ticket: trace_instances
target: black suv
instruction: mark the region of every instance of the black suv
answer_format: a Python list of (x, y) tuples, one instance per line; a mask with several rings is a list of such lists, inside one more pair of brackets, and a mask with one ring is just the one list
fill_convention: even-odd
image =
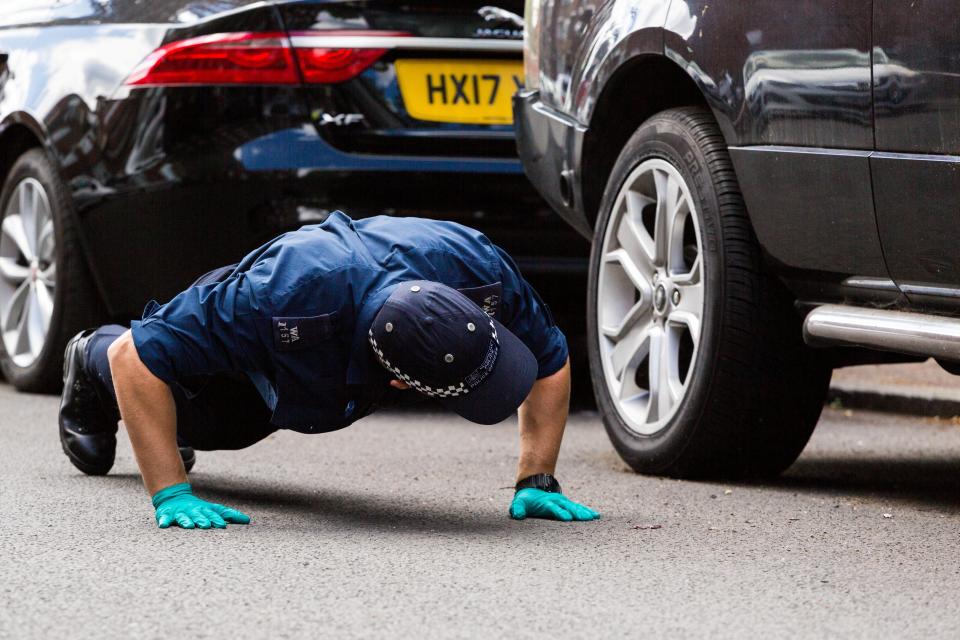
[(570, 2), (527, 0), (526, 87), (514, 100), (521, 157), (528, 175), (561, 215), (592, 242), (587, 335), (595, 393), (612, 441), (625, 460), (638, 471), (683, 476), (775, 474), (789, 466), (801, 452), (819, 418), (832, 367), (933, 356), (955, 373), (960, 359), (960, 228), (960, 31), (960, 4), (946, 0), (920, 2), (807, 0), (779, 3), (672, 0)]

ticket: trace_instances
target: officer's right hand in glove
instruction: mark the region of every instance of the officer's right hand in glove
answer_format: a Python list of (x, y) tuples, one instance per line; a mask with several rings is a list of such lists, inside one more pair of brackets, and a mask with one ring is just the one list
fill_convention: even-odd
[(227, 523), (240, 524), (247, 524), (251, 521), (248, 516), (234, 509), (202, 500), (193, 495), (190, 483), (180, 483), (165, 488), (157, 492), (151, 499), (156, 511), (156, 518), (159, 528), (167, 528), (174, 524), (186, 529), (199, 528), (203, 529), (216, 528), (225, 528)]
[(592, 509), (571, 500), (561, 493), (546, 491), (534, 488), (524, 488), (516, 492), (510, 507), (510, 516), (514, 519), (520, 520), (530, 517), (568, 521), (581, 521), (598, 519), (601, 515)]

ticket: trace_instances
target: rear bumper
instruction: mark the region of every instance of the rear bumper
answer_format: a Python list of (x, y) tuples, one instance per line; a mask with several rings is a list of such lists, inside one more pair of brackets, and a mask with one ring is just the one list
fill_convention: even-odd
[(514, 96), (514, 114), (518, 151), (525, 172), (538, 191), (557, 212), (572, 226), (585, 237), (592, 237), (592, 225), (584, 210), (580, 177), (581, 155), (586, 128), (573, 120), (540, 102), (538, 91), (522, 91)]
[(271, 132), (240, 145), (233, 152), (233, 158), (245, 172), (284, 171), (296, 171), (302, 175), (320, 172), (336, 171), (380, 172), (391, 173), (401, 172), (523, 174), (520, 162), (513, 158), (470, 158), (365, 154), (344, 152), (329, 144), (308, 125), (298, 128), (289, 128)]

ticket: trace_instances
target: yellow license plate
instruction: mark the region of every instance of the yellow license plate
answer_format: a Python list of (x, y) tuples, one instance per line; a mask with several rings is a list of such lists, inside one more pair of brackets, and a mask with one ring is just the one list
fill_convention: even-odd
[(523, 64), (519, 61), (477, 60), (454, 61), (450, 60), (417, 59), (413, 60), (399, 60), (395, 62), (398, 81), (407, 112), (415, 119), (436, 122), (472, 124), (512, 124), (513, 120), (511, 97), (523, 84)]

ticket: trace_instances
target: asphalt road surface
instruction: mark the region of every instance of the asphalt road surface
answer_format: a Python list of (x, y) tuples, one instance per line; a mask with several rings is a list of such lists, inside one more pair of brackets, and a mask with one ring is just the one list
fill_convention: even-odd
[(603, 512), (596, 523), (514, 522), (507, 518), (516, 446), (515, 423), (483, 428), (439, 413), (380, 414), (339, 433), (316, 436), (283, 433), (243, 452), (201, 453), (192, 480), (200, 495), (241, 508), (254, 518), (250, 526), (208, 531), (158, 530), (123, 432), (117, 464), (109, 477), (88, 478), (73, 469), (61, 452), (56, 434), (56, 398), (21, 395), (0, 387), (0, 638), (292, 637), (792, 637), (960, 637), (960, 425), (948, 422), (828, 410), (803, 458), (779, 481), (761, 484), (687, 482), (638, 476), (628, 471), (611, 448), (595, 413), (574, 415), (565, 441), (559, 476), (568, 494)]

